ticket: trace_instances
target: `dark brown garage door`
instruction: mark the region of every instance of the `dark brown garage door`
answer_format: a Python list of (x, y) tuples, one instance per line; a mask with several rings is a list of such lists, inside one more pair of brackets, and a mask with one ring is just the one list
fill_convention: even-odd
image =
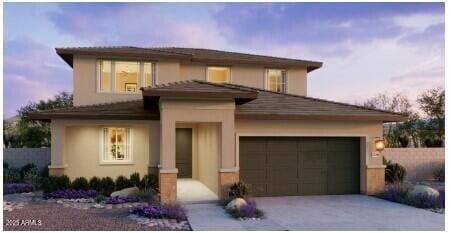
[(360, 138), (339, 137), (335, 138), (327, 137), (240, 137), (239, 151), (240, 163), (240, 180), (251, 185), (251, 192), (257, 196), (314, 195), (351, 194), (360, 192)]

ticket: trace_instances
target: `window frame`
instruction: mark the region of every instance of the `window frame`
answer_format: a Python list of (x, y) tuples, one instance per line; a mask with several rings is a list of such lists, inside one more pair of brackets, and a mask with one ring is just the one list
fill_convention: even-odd
[(209, 68), (225, 68), (229, 70), (229, 75), (228, 82), (223, 82), (219, 83), (217, 82), (213, 82), (211, 83), (224, 84), (228, 84), (232, 83), (232, 68), (229, 66), (206, 66), (206, 81), (208, 82), (212, 82), (209, 79)]
[[(152, 61), (143, 61), (129, 60), (107, 59), (103, 59), (99, 58), (101, 59), (97, 59), (96, 70), (96, 75), (97, 93), (104, 94), (116, 94), (135, 95), (140, 94), (139, 89), (144, 86), (146, 82), (145, 83), (144, 67), (146, 63), (150, 63), (151, 65), (152, 78), (151, 83), (153, 88), (158, 84), (157, 73), (157, 63)], [(139, 72), (138, 83), (136, 92), (116, 91), (116, 62), (137, 62), (138, 64)], [(101, 67), (102, 61), (107, 61), (111, 62), (111, 68), (110, 75), (111, 73), (110, 87), (110, 91), (101, 91), (101, 74), (102, 72)]]
[[(99, 129), (99, 165), (133, 165), (133, 128), (126, 126), (104, 126)], [(120, 128), (124, 129), (125, 133), (125, 143), (124, 145), (125, 149), (124, 160), (112, 159), (107, 151), (111, 148), (107, 148), (108, 144), (106, 143), (109, 138), (106, 134), (107, 134), (108, 130), (113, 128), (117, 129)]]
[[(288, 89), (289, 85), (288, 84), (288, 70), (284, 69), (270, 68), (266, 68), (265, 71), (265, 90), (267, 90), (279, 93), (288, 93)], [(277, 70), (282, 72), (282, 77), (284, 81), (283, 91), (279, 92), (272, 90), (269, 89), (269, 78), (268, 74), (270, 70)]]

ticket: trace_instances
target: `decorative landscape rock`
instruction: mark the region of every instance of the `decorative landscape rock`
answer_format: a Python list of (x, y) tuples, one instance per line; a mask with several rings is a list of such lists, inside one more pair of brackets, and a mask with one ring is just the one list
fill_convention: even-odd
[(408, 192), (408, 196), (413, 197), (420, 195), (425, 196), (429, 196), (435, 198), (436, 198), (440, 195), (438, 191), (433, 188), (430, 187), (425, 185), (416, 185)]
[(149, 218), (133, 214), (131, 214), (127, 217), (135, 221), (139, 224), (146, 225), (150, 227), (157, 227), (161, 229), (180, 230), (191, 230), (191, 228), (187, 220), (178, 221), (174, 219), (149, 219)]
[(124, 196), (126, 197), (131, 196), (135, 196), (139, 195), (139, 189), (136, 187), (129, 187), (131, 188), (126, 188), (118, 191), (112, 192), (110, 196), (112, 197), (119, 196)]
[(246, 204), (246, 201), (244, 199), (240, 198), (236, 198), (234, 199), (227, 204), (226, 209), (227, 210), (239, 209), (242, 206)]

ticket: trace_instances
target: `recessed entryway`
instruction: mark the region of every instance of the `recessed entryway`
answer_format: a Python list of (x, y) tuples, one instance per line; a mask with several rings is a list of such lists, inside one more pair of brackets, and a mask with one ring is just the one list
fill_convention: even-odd
[(177, 128), (176, 131), (176, 166), (178, 170), (178, 178), (192, 178), (192, 128)]

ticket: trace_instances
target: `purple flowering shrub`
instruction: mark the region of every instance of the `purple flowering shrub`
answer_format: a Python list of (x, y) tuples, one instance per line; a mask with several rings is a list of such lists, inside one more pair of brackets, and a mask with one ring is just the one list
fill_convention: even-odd
[(261, 210), (257, 208), (257, 205), (255, 201), (251, 199), (247, 199), (246, 202), (246, 204), (243, 204), (240, 208), (236, 209), (230, 209), (226, 211), (232, 216), (236, 218), (260, 218), (264, 217), (264, 212)]
[(48, 193), (47, 192), (44, 196), (45, 199), (60, 198), (70, 199), (85, 198), (92, 198), (97, 196), (97, 194), (96, 190), (91, 189), (85, 190), (65, 189), (61, 190), (59, 190)]
[(439, 191), (439, 196), (437, 197), (422, 194), (418, 194), (414, 196), (408, 196), (409, 189), (405, 186), (399, 184), (397, 185), (387, 185), (383, 192), (376, 196), (386, 200), (399, 203), (413, 206), (419, 208), (423, 208), (427, 209), (432, 208), (445, 208), (445, 191)]
[(141, 200), (137, 197), (131, 196), (116, 196), (112, 197), (109, 197), (105, 200), (105, 204), (118, 204), (134, 202), (138, 202)]
[(160, 205), (156, 204), (149, 204), (147, 205), (140, 205), (134, 208), (131, 212), (135, 214), (149, 218), (160, 219), (175, 219), (179, 221), (186, 220), (186, 211), (180, 205), (172, 204), (173, 205), (165, 204)]
[(21, 193), (25, 193), (32, 192), (34, 189), (32, 185), (31, 184), (19, 183), (12, 183), (8, 184), (5, 184), (3, 188), (3, 194), (10, 194)]

